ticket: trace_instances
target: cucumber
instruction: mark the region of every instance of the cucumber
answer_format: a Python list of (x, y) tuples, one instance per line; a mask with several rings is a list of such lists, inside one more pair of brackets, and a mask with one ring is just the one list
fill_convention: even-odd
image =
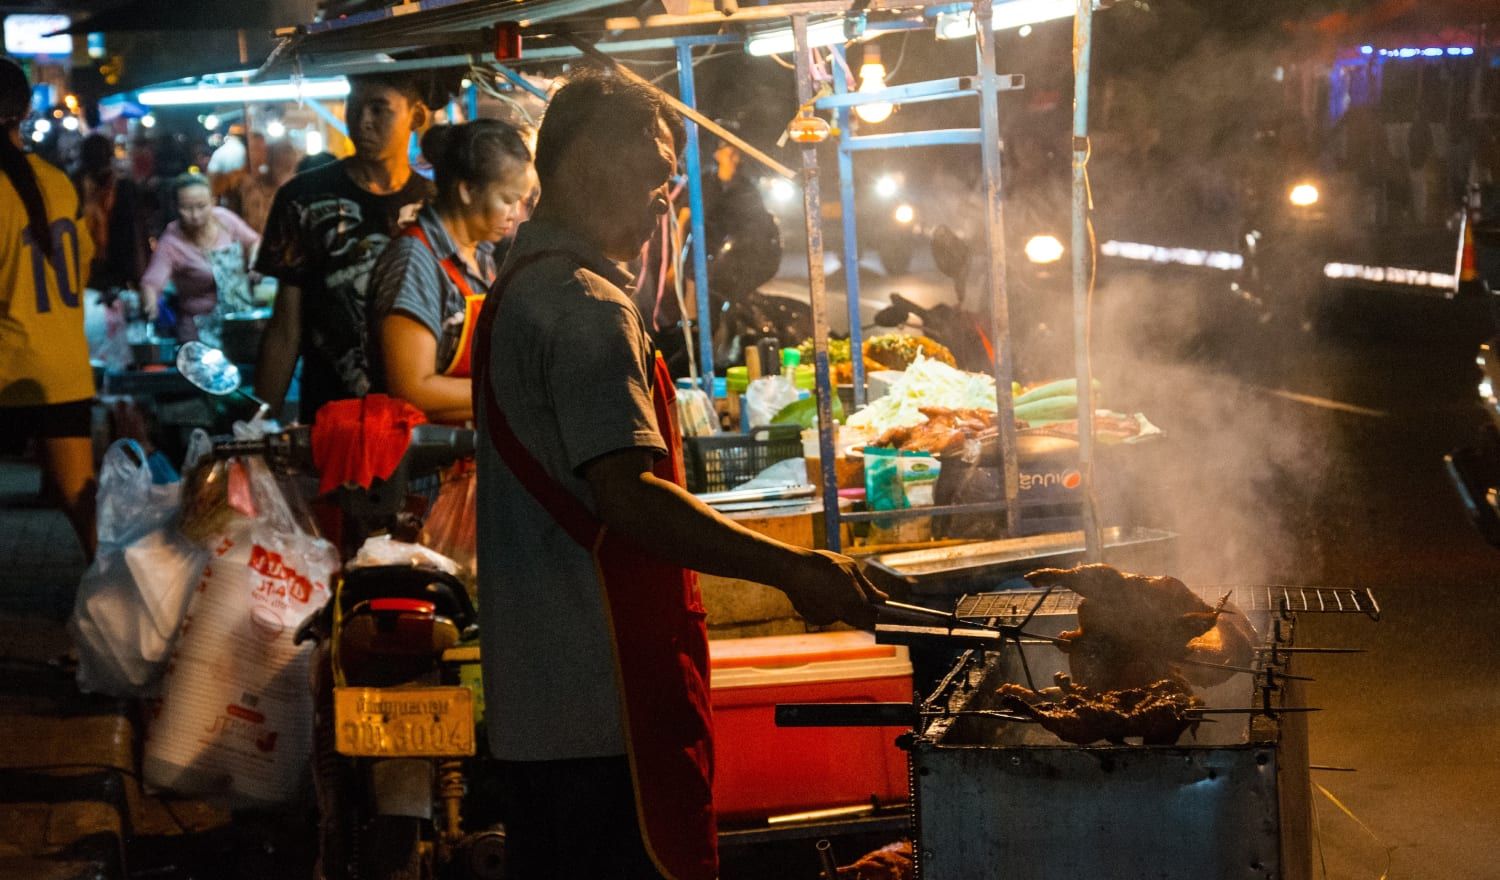
[(1015, 417), (1019, 420), (1029, 423), (1070, 420), (1077, 417), (1078, 402), (1075, 396), (1053, 396), (1023, 404), (1018, 402), (1014, 409)]
[[(1016, 397), (1015, 404), (1020, 405), (1057, 397), (1077, 397), (1077, 379), (1064, 379), (1038, 386)], [(1094, 394), (1098, 395), (1100, 391), (1100, 384), (1096, 379), (1092, 384)]]

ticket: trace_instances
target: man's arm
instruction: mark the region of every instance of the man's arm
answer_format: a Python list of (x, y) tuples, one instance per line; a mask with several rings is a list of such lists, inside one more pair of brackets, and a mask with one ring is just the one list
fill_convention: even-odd
[(301, 288), (282, 282), (278, 288), (271, 317), (264, 333), (256, 367), (255, 388), (257, 395), (271, 406), (273, 414), (282, 410), (300, 350), (301, 326)]
[(823, 625), (839, 619), (861, 628), (874, 626), (874, 606), (887, 597), (867, 580), (852, 559), (828, 552), (797, 548), (753, 532), (721, 516), (680, 487), (653, 475), (651, 450), (627, 449), (604, 455), (585, 466), (583, 473), (590, 485), (599, 515), (607, 527), (667, 560), (704, 573), (741, 578), (772, 586), (785, 592), (797, 610), (810, 624)]

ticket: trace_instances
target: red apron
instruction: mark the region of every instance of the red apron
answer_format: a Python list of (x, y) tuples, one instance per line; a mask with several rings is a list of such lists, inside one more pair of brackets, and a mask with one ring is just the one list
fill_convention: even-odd
[[(440, 373), (445, 376), (460, 378), (470, 378), (472, 374), (471, 367), (471, 356), (474, 331), (486, 295), (474, 293), (463, 271), (450, 259), (439, 259), (439, 264), (464, 298), (465, 310), (461, 333), (455, 352), (449, 363)], [(406, 227), (401, 234), (418, 240), (436, 256), (436, 251), (420, 224), (414, 222)]]
[[(572, 540), (591, 552), (611, 623), (617, 682), (623, 697), (622, 718), (642, 837), (655, 866), (671, 880), (710, 880), (717, 876), (717, 835), (711, 795), (712, 753), (707, 630), (695, 573), (665, 562), (611, 532), (581, 501), (552, 477), (515, 435), (496, 401), (486, 369), (494, 322), (506, 284), (521, 268), (547, 257), (568, 256), (563, 251), (546, 251), (524, 257), (506, 271), (480, 314), (478, 329), (475, 408), (484, 407), (489, 439), (502, 461)], [(657, 477), (684, 485), (683, 459), (676, 421), (674, 385), (659, 353), (654, 362), (653, 405), (669, 453), (652, 467)]]

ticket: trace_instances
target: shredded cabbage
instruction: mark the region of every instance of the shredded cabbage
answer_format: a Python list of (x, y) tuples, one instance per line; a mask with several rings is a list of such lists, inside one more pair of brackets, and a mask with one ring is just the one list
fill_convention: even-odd
[(961, 371), (942, 362), (918, 354), (917, 358), (891, 386), (888, 394), (850, 416), (847, 425), (880, 433), (895, 427), (908, 427), (924, 423), (927, 419), (919, 410), (924, 407), (997, 410), (995, 381), (991, 375)]

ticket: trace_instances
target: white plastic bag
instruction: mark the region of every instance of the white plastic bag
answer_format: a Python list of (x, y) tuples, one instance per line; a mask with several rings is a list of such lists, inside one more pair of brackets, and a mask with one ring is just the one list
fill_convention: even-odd
[(759, 377), (750, 383), (745, 394), (745, 403), (749, 412), (749, 424), (752, 428), (771, 424), (774, 417), (784, 408), (799, 399), (798, 391), (790, 380), (780, 375)]
[(267, 807), (292, 800), (302, 782), (311, 748), (313, 709), (309, 678), (312, 644), (293, 645), (294, 631), (326, 602), (339, 560), (333, 546), (298, 529), (272, 474), (256, 459), (247, 459), (256, 517), (236, 516), (214, 546), (212, 558), (204, 569), (162, 686), (162, 698), (148, 725), (143, 764), (144, 778), (152, 785), (189, 795), (223, 796), (236, 806)]
[[(77, 679), (81, 691), (125, 697), (146, 696), (153, 692), (177, 633), (206, 554), (176, 533), (174, 522), (180, 498), (180, 481), (154, 481), (150, 462), (143, 449), (132, 440), (122, 440), (110, 447), (103, 460), (99, 482), (98, 553), (81, 581), (69, 627), (79, 655)], [(189, 451), (189, 465), (207, 449), (207, 435), (195, 435)]]

